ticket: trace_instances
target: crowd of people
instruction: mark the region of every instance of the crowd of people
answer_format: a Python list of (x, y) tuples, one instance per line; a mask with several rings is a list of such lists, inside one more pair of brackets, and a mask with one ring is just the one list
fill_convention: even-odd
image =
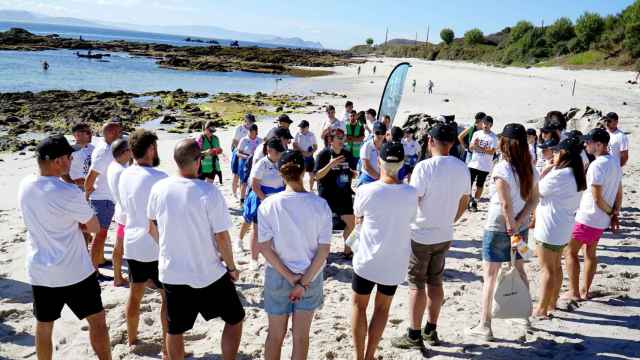
[[(159, 170), (158, 138), (153, 131), (137, 129), (124, 138), (118, 120), (107, 121), (101, 129), (103, 140), (93, 147), (91, 127), (81, 123), (71, 129), (76, 142), (72, 147), (63, 135), (49, 136), (36, 147), (39, 174), (23, 179), (18, 196), (20, 207), (28, 233), (27, 276), (33, 290), (37, 356), (51, 359), (53, 326), (65, 303), (79, 319), (88, 319), (91, 344), (99, 359), (110, 359), (110, 345), (99, 281), (113, 281), (115, 286), (129, 286), (126, 314), (128, 345), (136, 346), (141, 301), (149, 287), (161, 295), (162, 357), (181, 360), (185, 354), (183, 334), (193, 327), (198, 313), (206, 320), (220, 318), (226, 323), (221, 336), (222, 358), (235, 359), (239, 348), (245, 312), (234, 283), (240, 279), (234, 257), (246, 251), (243, 238), (251, 230), (251, 270), (264, 269), (263, 305), (269, 320), (264, 349), (265, 359), (278, 359), (292, 318), (292, 359), (307, 358), (311, 322), (323, 302), (324, 271), (334, 230), (342, 231), (344, 259), (352, 259), (352, 338), (354, 359), (374, 359), (388, 319), (390, 307), (398, 287), (406, 279), (409, 285), (408, 328), (405, 335), (392, 339), (392, 346), (408, 350), (440, 345), (437, 326), (444, 299), (444, 273), (447, 254), (454, 238), (454, 225), (467, 211), (478, 212), (486, 183), (490, 194), (482, 243), (483, 275), (482, 307), (477, 326), (466, 330), (474, 336), (492, 340), (492, 299), (502, 263), (513, 263), (528, 288), (525, 255), (514, 246), (532, 236), (541, 270), (540, 294), (533, 316), (547, 320), (558, 307), (563, 276), (562, 257), (569, 279), (569, 292), (563, 296), (569, 303), (588, 299), (597, 264), (596, 246), (605, 229), (618, 230), (622, 195), (622, 168), (628, 160), (628, 139), (618, 127), (618, 114), (610, 113), (603, 118), (602, 125), (584, 134), (567, 130), (564, 114), (550, 111), (540, 131), (510, 122), (496, 135), (492, 130), (494, 119), (480, 111), (473, 126), (460, 132), (457, 127), (442, 121), (429, 129), (426, 139), (415, 139), (415, 133), (392, 126), (390, 117), (378, 117), (374, 109), (358, 112), (349, 100), (341, 120), (333, 106), (326, 106), (327, 118), (317, 139), (306, 120), (299, 121), (297, 135), (291, 135), (289, 115), (278, 116), (276, 125), (261, 139), (255, 117), (249, 113), (235, 130), (231, 147), (232, 191), (241, 206), (244, 221), (238, 239), (230, 239), (232, 223), (226, 201), (215, 182), (216, 176), (222, 186), (221, 145), (213, 123), (207, 122), (198, 138), (181, 140), (174, 148), (173, 159), (179, 171), (173, 177)], [(114, 220), (116, 231), (112, 264), (104, 258), (105, 239)], [(374, 310), (369, 320), (366, 311), (375, 287)], [(102, 274), (98, 269), (113, 265), (114, 279)], [(584, 264), (582, 283), (578, 253), (584, 248)], [(122, 276), (123, 263), (127, 265), (128, 280)]]

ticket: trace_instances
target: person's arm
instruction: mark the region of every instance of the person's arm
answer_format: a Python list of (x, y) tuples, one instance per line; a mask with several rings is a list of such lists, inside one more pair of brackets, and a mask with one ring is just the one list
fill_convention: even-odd
[(96, 181), (98, 175), (100, 175), (99, 173), (94, 170), (91, 170), (87, 176), (85, 180), (84, 187), (85, 198), (88, 200), (91, 194), (94, 190), (95, 181)]
[(517, 227), (516, 226), (516, 231), (518, 230), (523, 221), (527, 219), (532, 212), (534, 211), (538, 204), (539, 200), (539, 191), (538, 184), (535, 184), (533, 188), (530, 196), (521, 212), (517, 215), (515, 219)]
[(470, 196), (467, 194), (465, 194), (460, 198), (456, 215), (454, 219), (454, 223), (456, 223), (462, 216), (466, 210), (468, 206), (470, 200)]
[(159, 233), (157, 228), (157, 224), (156, 220), (149, 220), (149, 226), (148, 231), (150, 235), (154, 240), (157, 243), (159, 243)]
[(469, 127), (465, 129), (458, 135), (458, 139), (463, 151), (467, 149), (466, 148), (464, 144), (464, 139), (467, 135), (471, 128), (472, 127)]
[[(593, 198), (594, 198), (597, 207), (608, 215), (612, 215), (613, 211), (613, 204), (609, 205), (606, 201), (603, 196), (603, 189), (601, 185), (592, 184), (592, 188), (591, 189)], [(616, 198), (617, 200), (617, 195)]]
[(320, 244), (317, 249), (311, 264), (307, 269), (304, 275), (292, 284), (296, 287), (289, 293), (289, 299), (294, 302), (299, 301), (304, 295), (310, 284), (324, 265), (331, 249), (329, 244)]
[(345, 157), (342, 155), (339, 156), (333, 159), (325, 166), (318, 171), (316, 173), (315, 178), (316, 180), (320, 180), (326, 176), (329, 172), (335, 165), (344, 161)]
[(362, 162), (363, 167), (372, 178), (377, 179), (379, 178), (379, 174), (373, 167), (369, 159), (364, 158), (363, 157)]
[(264, 256), (267, 262), (293, 286), (303, 277), (299, 274), (295, 274), (288, 269), (283, 263), (279, 257), (273, 249), (273, 242), (274, 241), (270, 240), (265, 242), (258, 242), (258, 249), (260, 253)]
[(239, 274), (234, 260), (229, 231), (223, 231), (215, 234), (215, 242), (216, 240), (218, 250), (221, 255), (222, 259), (226, 265), (229, 274), (233, 282), (239, 280)]
[(610, 226), (613, 233), (617, 233), (619, 229), (619, 214), (622, 203), (623, 193), (622, 183), (620, 183), (618, 189), (616, 196), (616, 199), (613, 207), (613, 211), (611, 217), (611, 222)]
[(623, 150), (625, 151), (620, 151), (620, 163), (621, 167), (625, 166), (628, 161), (629, 157), (628, 150)]
[(95, 234), (99, 232), (100, 230), (100, 225), (98, 220), (96, 216), (95, 215), (89, 219), (90, 220), (85, 223), (80, 223), (80, 228), (83, 232), (88, 233)]
[(501, 178), (495, 178), (496, 192), (498, 196), (501, 206), (501, 211), (504, 218), (506, 226), (506, 230), (509, 235), (512, 235), (516, 229), (517, 225), (512, 212), (512, 200), (510, 194), (510, 186), (506, 181)]
[(61, 177), (63, 181), (64, 181), (71, 184), (76, 184), (71, 178), (69, 174), (63, 174)]
[(252, 189), (256, 194), (261, 201), (263, 201), (265, 198), (265, 194), (262, 192), (260, 184), (260, 179), (254, 177), (252, 180)]

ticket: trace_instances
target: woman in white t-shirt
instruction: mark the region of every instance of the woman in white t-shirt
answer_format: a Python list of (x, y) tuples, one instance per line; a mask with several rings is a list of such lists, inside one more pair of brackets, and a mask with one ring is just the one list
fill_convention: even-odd
[(258, 269), (258, 255), (257, 244), (258, 228), (256, 225), (258, 222), (257, 212), (261, 202), (269, 196), (284, 190), (284, 182), (276, 166), (276, 163), (280, 158), (281, 153), (286, 151), (279, 138), (273, 138), (266, 143), (267, 155), (252, 166), (251, 175), (251, 189), (246, 198), (243, 207), (243, 215), (245, 224), (254, 223), (251, 242), (251, 267), (254, 271)]
[[(538, 201), (537, 172), (532, 165), (528, 146), (526, 129), (520, 124), (507, 124), (504, 128), (500, 138), (499, 149), (503, 158), (494, 166), (491, 178), (491, 197), (483, 239), (483, 296), (481, 320), (479, 325), (469, 330), (472, 335), (482, 337), (489, 341), (493, 338), (491, 326), (491, 314), (493, 295), (495, 289), (498, 272), (502, 264), (510, 261), (512, 254), (510, 236), (519, 235), (526, 244), (528, 233), (529, 219), (531, 213)], [(520, 254), (516, 252), (516, 260), (515, 264), (524, 282), (528, 285), (528, 281), (524, 269), (524, 263)]]
[(258, 247), (268, 264), (265, 270), (264, 293), (264, 308), (268, 315), (269, 325), (264, 354), (266, 359), (279, 359), (283, 342), (287, 332), (289, 316), (292, 316), (292, 325), (293, 341), (292, 358), (307, 358), (310, 328), (314, 313), (323, 303), (323, 271), (330, 248), (332, 233), (332, 213), (326, 201), (313, 193), (305, 190), (303, 183), (303, 176), (305, 169), (304, 157), (300, 151), (285, 151), (276, 164), (286, 184), (286, 190), (271, 196), (263, 201), (258, 211), (259, 225)]
[(535, 317), (546, 318), (555, 310), (563, 278), (561, 262), (562, 252), (569, 241), (575, 220), (575, 213), (579, 205), (582, 193), (586, 188), (586, 179), (580, 154), (583, 149), (578, 138), (568, 138), (552, 149), (554, 154), (552, 163), (548, 172), (546, 171), (539, 183), (540, 203), (537, 207), (535, 221), (535, 238), (538, 244), (536, 250), (542, 272), (540, 288), (539, 304), (534, 313)]

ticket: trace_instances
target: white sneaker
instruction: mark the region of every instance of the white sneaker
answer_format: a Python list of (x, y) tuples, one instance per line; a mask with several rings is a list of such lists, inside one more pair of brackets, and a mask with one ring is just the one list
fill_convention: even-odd
[(474, 327), (468, 329), (464, 332), (468, 335), (476, 337), (480, 337), (483, 340), (488, 341), (492, 341), (494, 340), (491, 327), (480, 323)]
[(258, 261), (252, 259), (250, 262), (250, 269), (253, 271), (258, 271), (260, 267), (260, 265)]

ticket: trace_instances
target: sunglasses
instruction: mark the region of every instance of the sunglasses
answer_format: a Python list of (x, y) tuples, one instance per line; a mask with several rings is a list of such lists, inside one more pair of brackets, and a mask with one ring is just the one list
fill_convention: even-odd
[(334, 136), (334, 140), (342, 141), (346, 138), (344, 136)]
[(378, 136), (382, 136), (386, 135), (386, 132), (375, 132), (375, 135)]

